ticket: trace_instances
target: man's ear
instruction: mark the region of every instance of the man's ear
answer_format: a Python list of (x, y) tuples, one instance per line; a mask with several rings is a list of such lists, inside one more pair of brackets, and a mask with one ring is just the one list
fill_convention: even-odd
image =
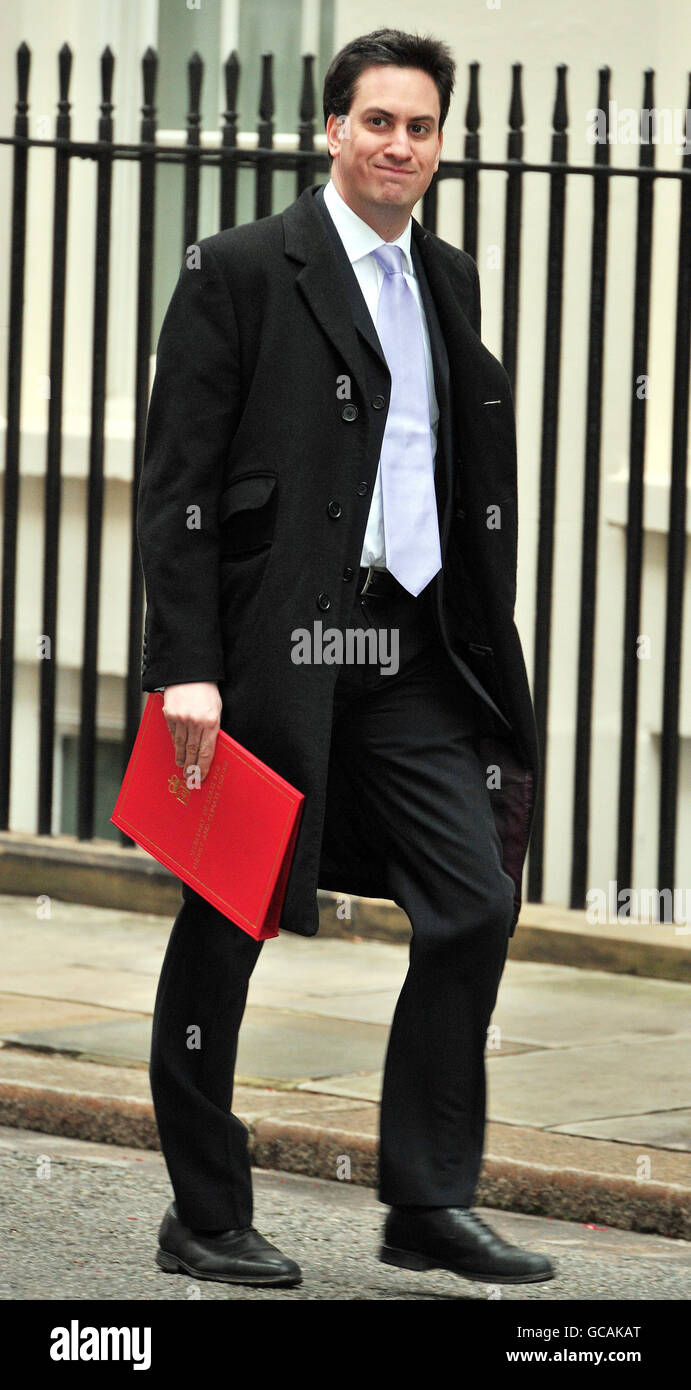
[(336, 146), (335, 150), (331, 150), (332, 154), (339, 152), (341, 138), (347, 138), (348, 133), (349, 121), (348, 117), (338, 117), (335, 113), (331, 113), (328, 118), (325, 129), (327, 138), (327, 144), (330, 149), (332, 140)]
[(442, 147), (443, 143), (443, 129), (439, 133), (439, 145), (435, 163), (434, 170), (436, 172), (438, 168), (440, 160)]

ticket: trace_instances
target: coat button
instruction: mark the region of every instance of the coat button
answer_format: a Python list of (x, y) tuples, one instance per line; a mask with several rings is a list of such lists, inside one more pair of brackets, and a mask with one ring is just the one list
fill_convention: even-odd
[(317, 597), (317, 604), (320, 610), (325, 611), (330, 607), (331, 601), (327, 593), (323, 592), (320, 592)]
[(359, 496), (363, 496), (367, 493), (368, 489), (368, 485), (366, 481), (363, 481), (358, 484), (357, 489), (357, 493)]
[(343, 420), (347, 422), (355, 420), (358, 415), (358, 408), (353, 404), (346, 404), (341, 413)]
[(351, 567), (346, 567), (343, 572), (343, 580), (347, 582), (352, 580), (354, 572)]
[(328, 504), (327, 509), (328, 515), (334, 519), (340, 517), (342, 510), (341, 506), (336, 500), (331, 500)]
[(383, 395), (377, 394), (372, 400), (372, 404), (373, 408), (379, 410), (385, 407), (386, 403), (386, 399)]

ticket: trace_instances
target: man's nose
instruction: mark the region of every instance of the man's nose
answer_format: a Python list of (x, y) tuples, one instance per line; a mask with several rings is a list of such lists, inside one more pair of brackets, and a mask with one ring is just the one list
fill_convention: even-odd
[(402, 161), (410, 157), (410, 141), (409, 134), (405, 126), (396, 126), (393, 131), (390, 138), (385, 147), (387, 154), (396, 159)]

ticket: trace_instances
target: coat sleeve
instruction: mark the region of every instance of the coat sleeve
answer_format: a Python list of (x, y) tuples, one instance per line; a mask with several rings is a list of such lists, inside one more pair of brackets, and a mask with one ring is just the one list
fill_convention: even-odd
[(146, 430), (137, 508), (136, 532), (146, 591), (146, 609), (141, 686), (146, 692), (174, 683), (222, 680), (225, 674), (219, 610), (219, 555), (218, 502), (224, 483), (224, 468), (239, 416), (239, 335), (230, 290), (206, 238), (188, 250), (160, 330)]

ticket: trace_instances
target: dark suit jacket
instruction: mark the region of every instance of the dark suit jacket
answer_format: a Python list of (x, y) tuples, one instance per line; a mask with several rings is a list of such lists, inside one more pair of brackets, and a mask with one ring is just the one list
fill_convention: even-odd
[[(147, 594), (142, 689), (186, 681), (217, 680), (223, 701), (222, 727), (306, 793), (305, 807), (281, 924), (284, 929), (310, 936), (319, 928), (315, 892), (319, 886), (365, 896), (391, 896), (376, 846), (335, 854), (324, 838), (325, 819), (357, 812), (329, 759), (335, 666), (293, 664), (293, 633), (318, 621), (338, 628), (349, 616), (386, 419), (391, 379), (360, 287), (312, 186), (282, 213), (207, 237), (185, 259), (162, 326), (148, 418), (138, 510), (138, 536)], [(515, 622), (517, 518), (515, 424), (508, 376), (480, 339), (479, 282), (473, 259), (413, 222), (412, 250), (428, 320), (440, 411), (436, 473), (443, 566), (433, 585), (439, 635), (460, 674), (484, 700), (495, 730), (480, 739), (483, 758), (501, 768), (501, 786), (490, 791), (507, 870), (515, 883), (515, 926), (538, 775), (537, 734), (524, 661)]]

